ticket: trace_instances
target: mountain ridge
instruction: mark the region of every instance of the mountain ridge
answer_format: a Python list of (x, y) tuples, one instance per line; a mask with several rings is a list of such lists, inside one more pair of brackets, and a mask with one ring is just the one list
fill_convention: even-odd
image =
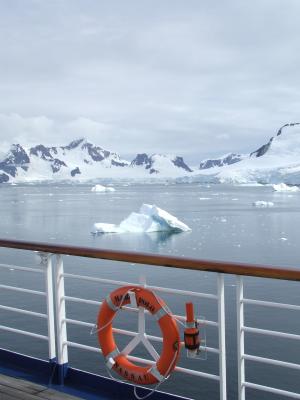
[(92, 143), (84, 138), (75, 139), (65, 146), (47, 146), (40, 144), (30, 147), (15, 144), (11, 145), (10, 150), (0, 160), (0, 183), (54, 181), (83, 181), (105, 179), (145, 179), (170, 178), (182, 182), (239, 183), (255, 182), (270, 183), (285, 183), (300, 184), (300, 134), (299, 123), (290, 123), (282, 126), (274, 136), (256, 150), (247, 154), (229, 153), (218, 158), (207, 159), (200, 162), (199, 166), (193, 170), (184, 160), (181, 156), (175, 155), (138, 153), (133, 160), (122, 159), (118, 153), (112, 152)]
[(195, 171), (191, 179), (187, 178), (186, 181), (193, 182), (203, 182), (239, 184), (250, 183), (276, 184), (282, 182), (288, 184), (300, 184), (300, 123), (290, 123), (284, 125), (278, 130), (277, 134), (273, 136), (264, 144), (248, 155), (244, 155), (241, 159), (236, 162), (222, 166), (214, 165), (210, 168)]
[(99, 146), (92, 143), (84, 138), (79, 138), (72, 141), (67, 145), (63, 146), (47, 146), (40, 144), (31, 147), (23, 146), (20, 144), (13, 144), (0, 162), (0, 183), (14, 182), (64, 180), (85, 180), (106, 178), (113, 177), (132, 177), (145, 178), (150, 175), (175, 178), (186, 173), (191, 173), (192, 169), (185, 163), (182, 157), (162, 154), (156, 154), (148, 155), (145, 153), (140, 153), (131, 161), (125, 160), (117, 153), (106, 150)]

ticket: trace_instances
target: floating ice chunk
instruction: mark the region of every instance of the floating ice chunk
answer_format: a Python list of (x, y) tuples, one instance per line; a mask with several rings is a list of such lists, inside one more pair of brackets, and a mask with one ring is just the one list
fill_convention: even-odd
[(106, 223), (95, 223), (93, 227), (93, 233), (121, 233), (123, 232), (119, 227), (118, 225)]
[(281, 237), (280, 240), (282, 241), (286, 241), (289, 240), (285, 237)]
[(139, 233), (144, 232), (154, 232), (161, 231), (161, 225), (157, 222), (150, 216), (146, 214), (132, 212), (126, 219), (121, 222), (119, 226), (122, 231), (129, 232)]
[(273, 207), (274, 205), (274, 203), (269, 201), (254, 201), (256, 202), (252, 203), (253, 206), (258, 207), (263, 207), (261, 208), (269, 207)]
[(281, 184), (276, 184), (272, 185), (274, 191), (281, 192), (298, 192), (300, 190), (299, 187), (295, 186), (289, 186), (284, 183), (279, 183)]
[(102, 185), (96, 184), (98, 185), (93, 186), (91, 190), (93, 192), (113, 192), (116, 190), (112, 187), (106, 187)]
[(208, 197), (200, 197), (199, 200), (209, 200), (212, 198)]
[(191, 230), (188, 226), (166, 211), (154, 205), (144, 204), (143, 204), (140, 209), (140, 213), (145, 214), (151, 216), (154, 221), (159, 223), (161, 227), (160, 231), (174, 231), (176, 232), (189, 231)]
[(143, 204), (140, 209), (139, 213), (133, 212), (118, 225), (103, 223), (95, 223), (93, 229), (93, 233), (123, 233), (130, 232), (134, 233), (151, 232), (178, 232), (189, 231), (191, 230), (187, 225), (180, 221), (174, 216), (154, 205)]

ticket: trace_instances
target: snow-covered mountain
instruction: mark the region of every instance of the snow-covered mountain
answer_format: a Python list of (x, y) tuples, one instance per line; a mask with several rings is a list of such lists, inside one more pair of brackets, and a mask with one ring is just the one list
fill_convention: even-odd
[(182, 157), (155, 154), (150, 156), (146, 154), (138, 154), (132, 162), (121, 158), (117, 153), (111, 152), (91, 143), (84, 138), (80, 138), (65, 146), (51, 147), (47, 147), (41, 144), (28, 148), (19, 144), (12, 145), (9, 151), (0, 161), (0, 183), (11, 182), (53, 181), (77, 180), (81, 181), (105, 178), (145, 178), (153, 175), (155, 176), (176, 178), (192, 171), (185, 163)]
[(215, 159), (208, 159), (201, 161), (199, 168), (200, 170), (205, 169), (207, 169), (215, 167), (222, 167), (226, 165), (230, 165), (238, 162), (245, 158), (245, 155), (242, 155), (234, 153), (230, 153)]
[(289, 184), (300, 184), (300, 130), (298, 122), (284, 125), (275, 136), (271, 137), (269, 141), (247, 156), (243, 156), (240, 161), (226, 165), (215, 166), (211, 168), (194, 172), (191, 177), (186, 178), (187, 181), (208, 182), (247, 183), (251, 182), (268, 183), (276, 183), (283, 182)]
[(169, 171), (171, 170), (176, 173), (180, 170), (182, 175), (182, 171), (191, 172), (193, 171), (190, 168), (184, 161), (182, 157), (166, 155), (156, 154), (149, 156), (144, 153), (142, 153), (137, 155), (135, 159), (131, 163), (131, 167), (138, 167), (149, 171), (150, 174), (157, 174), (161, 171)]
[(182, 157), (171, 155), (154, 154), (150, 155), (143, 153), (138, 154), (132, 161), (122, 159), (117, 153), (111, 152), (91, 143), (83, 138), (75, 140), (66, 146), (48, 147), (41, 144), (30, 148), (16, 144), (12, 145), (7, 154), (0, 159), (0, 183), (13, 182), (68, 181), (82, 181), (104, 179), (142, 179), (173, 178), (180, 182), (247, 183), (251, 182), (272, 183), (300, 184), (300, 124), (293, 123), (285, 125), (263, 145), (256, 150), (246, 155), (231, 153), (218, 158), (204, 160), (200, 164), (200, 168), (193, 171), (184, 161)]

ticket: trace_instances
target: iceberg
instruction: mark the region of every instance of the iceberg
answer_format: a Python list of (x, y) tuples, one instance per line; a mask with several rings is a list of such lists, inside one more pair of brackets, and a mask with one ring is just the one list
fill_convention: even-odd
[(256, 207), (263, 207), (261, 208), (269, 207), (273, 207), (274, 205), (274, 203), (269, 201), (255, 201), (252, 205)]
[(94, 186), (93, 186), (91, 190), (93, 192), (113, 192), (116, 190), (112, 187), (106, 187), (99, 184), (98, 184)]
[(280, 184), (276, 184), (272, 185), (274, 191), (281, 192), (298, 192), (300, 190), (299, 187), (295, 186), (289, 186), (284, 183), (278, 183)]
[(162, 232), (170, 232), (174, 233), (181, 232), (186, 232), (191, 230), (188, 226), (166, 211), (154, 205), (144, 204), (140, 207), (139, 213), (133, 212), (117, 226), (117, 224), (103, 223), (95, 223), (92, 232), (95, 233), (139, 233)]

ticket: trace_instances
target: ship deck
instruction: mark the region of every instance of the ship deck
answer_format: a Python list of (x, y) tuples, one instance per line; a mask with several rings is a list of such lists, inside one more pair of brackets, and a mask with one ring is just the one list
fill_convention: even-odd
[(45, 386), (30, 382), (26, 380), (12, 377), (6, 375), (0, 374), (0, 399), (3, 400), (42, 400), (79, 400), (80, 398), (66, 394)]
[[(30, 322), (23, 324), (8, 324), (15, 320), (10, 317), (1, 322), (0, 329), (8, 335), (21, 335), (34, 340), (44, 341), (45, 345), (38, 348), (43, 357), (39, 358), (32, 355), (30, 350), (13, 336), (10, 344), (6, 346), (6, 335), (0, 350), (0, 400), (25, 399), (54, 399), (117, 400), (133, 400), (134, 383), (109, 378), (103, 370), (103, 375), (84, 370), (84, 362), (81, 369), (76, 368), (69, 356), (69, 349), (82, 350), (86, 361), (89, 353), (100, 354), (102, 349), (85, 340), (71, 341), (67, 326), (71, 324), (88, 328), (89, 333), (94, 326), (94, 319), (87, 320), (73, 319), (66, 302), (80, 303), (99, 307), (100, 303), (98, 297), (89, 296), (89, 288), (85, 288), (86, 296), (72, 297), (65, 293), (65, 280), (75, 279), (80, 282), (84, 281), (96, 283), (97, 292), (110, 285), (134, 287), (139, 285), (153, 291), (176, 295), (207, 299), (214, 302), (215, 316), (210, 320), (197, 318), (197, 322), (215, 329), (217, 333), (211, 345), (202, 348), (217, 355), (216, 372), (208, 370), (188, 368), (183, 364), (175, 366), (175, 372), (193, 377), (213, 380), (218, 388), (220, 400), (228, 400), (226, 349), (226, 327), (229, 320), (232, 324), (233, 318), (226, 319), (225, 308), (231, 306), (231, 312), (236, 313), (236, 342), (238, 387), (234, 386), (231, 378), (230, 394), (235, 393), (235, 398), (244, 399), (249, 390), (274, 394), (280, 397), (300, 399), (300, 392), (290, 371), (300, 369), (299, 359), (283, 360), (275, 358), (272, 345), (270, 356), (246, 353), (249, 346), (249, 334), (300, 341), (298, 326), (288, 330), (286, 311), (300, 311), (296, 283), (300, 283), (300, 269), (204, 260), (158, 255), (44, 243), (0, 239), (0, 249), (25, 250), (39, 254), (38, 265), (29, 266), (0, 263), (0, 267), (7, 271), (16, 271), (21, 274), (39, 274), (45, 282), (37, 287), (20, 286), (23, 277), (9, 274), (7, 281), (1, 281), (0, 290), (15, 292), (44, 297), (43, 305), (46, 312), (41, 313), (31, 309), (32, 302), (19, 309), (14, 305), (0, 304), (0, 309), (9, 312), (44, 319), (47, 323), (47, 332), (43, 334), (40, 327), (33, 332)], [(149, 266), (215, 273), (215, 290), (203, 292), (149, 285), (146, 281), (143, 270), (137, 274), (133, 282), (119, 281), (91, 274), (79, 275), (76, 271), (64, 272), (63, 258), (68, 256), (134, 264), (136, 270), (145, 263)], [(290, 281), (294, 296), (290, 297), (291, 302), (282, 302), (284, 297), (274, 301), (262, 295), (245, 297), (244, 286), (249, 287), (247, 277)], [(164, 338), (146, 334), (144, 306), (129, 308), (138, 315), (138, 332), (115, 328), (114, 332), (132, 338), (125, 353), (134, 361), (143, 365), (153, 365), (158, 355), (145, 346), (150, 355), (147, 359), (129, 355), (136, 345), (135, 338), (145, 337), (155, 342), (164, 342)], [(266, 329), (266, 325), (244, 323), (248, 305), (259, 307), (269, 307), (282, 312), (275, 315), (278, 328)], [(272, 369), (266, 376), (268, 385), (263, 385), (264, 381), (255, 382), (246, 380), (246, 361), (259, 363), (268, 366), (285, 368), (289, 371), (283, 376), (280, 370), (274, 374)], [(190, 393), (194, 398), (207, 397), (207, 388), (200, 383), (184, 379), (178, 387), (181, 392)], [(138, 387), (139, 393), (142, 397), (151, 395), (151, 400), (190, 400), (180, 394), (167, 393), (157, 390), (152, 394), (151, 388)], [(225, 279), (227, 275), (235, 275), (236, 307), (226, 300)], [(230, 361), (235, 351), (230, 343)], [(186, 315), (175, 315), (182, 321), (186, 320)], [(14, 351), (15, 346), (20, 348), (20, 353)], [(258, 286), (264, 287), (261, 280)], [(232, 364), (230, 374), (234, 373)], [(129, 311), (126, 306), (123, 311)]]

